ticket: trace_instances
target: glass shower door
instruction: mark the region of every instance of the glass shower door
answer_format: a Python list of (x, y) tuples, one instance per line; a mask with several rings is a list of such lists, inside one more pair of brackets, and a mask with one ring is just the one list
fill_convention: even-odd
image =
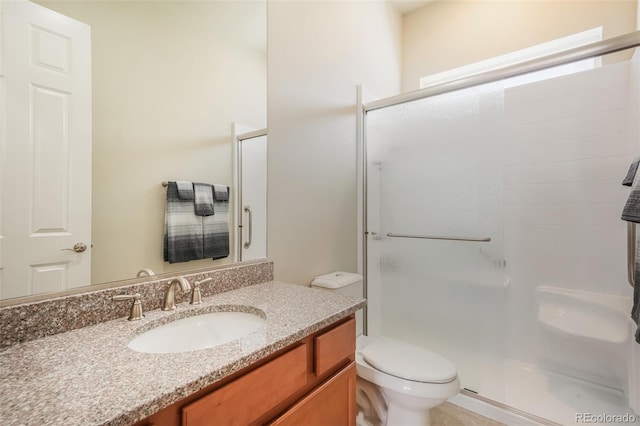
[(494, 357), (504, 357), (505, 296), (509, 288), (509, 279), (504, 275), (502, 207), (503, 91), (499, 82), (368, 113), (367, 120), (368, 183), (368, 263), (369, 291), (374, 301), (379, 296), (383, 303), (370, 305), (371, 317), (382, 319), (370, 332), (393, 336), (424, 346), (449, 358), (458, 366), (463, 386), (478, 392), (481, 379), (477, 363), (491, 363)]
[(624, 415), (631, 412), (627, 398), (640, 360), (629, 317), (632, 293), (626, 278), (626, 225), (619, 217), (630, 191), (620, 184), (630, 163), (640, 150), (640, 67), (637, 59), (519, 85), (510, 82), (487, 84), (366, 113), (367, 159), (367, 276), (370, 336), (382, 334), (419, 344), (454, 361), (463, 387), (486, 398), (561, 424), (576, 424), (576, 413), (595, 412)]

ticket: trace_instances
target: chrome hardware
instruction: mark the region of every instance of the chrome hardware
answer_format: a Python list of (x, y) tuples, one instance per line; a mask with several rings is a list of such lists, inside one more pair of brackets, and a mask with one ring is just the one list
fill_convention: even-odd
[(133, 300), (133, 302), (128, 319), (130, 321), (139, 320), (144, 318), (142, 306), (141, 301), (141, 294), (137, 293), (133, 295), (116, 295), (112, 297), (112, 301), (120, 301)]
[(635, 223), (627, 222), (627, 258), (628, 280), (632, 288), (635, 288), (635, 273), (636, 251), (636, 227)]
[(202, 302), (201, 292), (199, 286), (199, 282), (195, 282), (193, 287), (190, 304), (195, 305), (201, 304)]
[(60, 250), (63, 251), (73, 251), (77, 253), (81, 253), (87, 250), (87, 245), (81, 242), (77, 242), (79, 243), (74, 244), (73, 248), (69, 249), (70, 248), (62, 249)]
[(154, 276), (155, 274), (152, 270), (148, 268), (143, 268), (145, 269), (141, 269), (137, 274), (137, 277), (143, 277), (150, 276)]
[(191, 287), (189, 283), (185, 278), (181, 277), (177, 277), (172, 279), (169, 283), (169, 287), (167, 291), (162, 309), (164, 311), (170, 311), (176, 309), (175, 302), (175, 288), (176, 284), (180, 285), (181, 290), (184, 292), (190, 291)]
[(244, 243), (244, 248), (247, 249), (251, 246), (252, 240), (252, 214), (251, 207), (249, 206), (244, 206), (244, 211), (248, 213), (248, 241)]
[(200, 289), (200, 285), (208, 282), (212, 281), (212, 278), (205, 278), (205, 279), (198, 281), (195, 282), (193, 286), (193, 291), (192, 291), (190, 304), (194, 305), (201, 304), (202, 302), (201, 292)]
[(640, 31), (635, 31), (630, 33), (558, 52), (532, 59), (492, 69), (464, 77), (458, 77), (420, 89), (370, 102), (364, 105), (365, 113), (375, 110), (437, 95), (480, 85), (524, 74), (574, 62), (624, 50), (630, 48), (640, 46)]
[(426, 239), (445, 240), (456, 241), (479, 242), (490, 242), (492, 238), (488, 237), (481, 238), (459, 237), (435, 236), (403, 234), (387, 233), (387, 237), (406, 238)]

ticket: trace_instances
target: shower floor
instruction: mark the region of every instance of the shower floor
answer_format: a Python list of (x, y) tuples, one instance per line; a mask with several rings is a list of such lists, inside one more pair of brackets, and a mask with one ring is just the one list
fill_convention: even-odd
[[(618, 415), (633, 414), (628, 406), (623, 391), (543, 370), (511, 359), (501, 363), (496, 363), (492, 366), (484, 365), (482, 376), (482, 389), (473, 389), (484, 397), (561, 425), (574, 425), (592, 423), (607, 425), (640, 424), (640, 416), (636, 416), (635, 422), (597, 422), (577, 419), (579, 413), (594, 415)], [(460, 370), (460, 376), (464, 385), (464, 371)]]

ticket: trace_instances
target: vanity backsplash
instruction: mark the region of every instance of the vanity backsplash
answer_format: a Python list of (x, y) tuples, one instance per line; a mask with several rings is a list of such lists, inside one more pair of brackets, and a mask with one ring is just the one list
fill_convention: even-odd
[[(10, 306), (0, 308), (0, 321), (1, 327), (0, 348), (52, 335), (127, 316), (132, 305), (128, 302), (115, 302), (111, 300), (112, 296), (139, 293), (142, 297), (143, 311), (155, 310), (161, 307), (172, 276), (154, 280), (135, 279), (124, 282), (122, 286)], [(259, 262), (218, 267), (207, 270), (199, 270), (193, 273), (175, 274), (187, 279), (191, 285), (206, 278), (211, 278), (211, 281), (201, 284), (200, 289), (203, 297), (273, 280), (273, 261)], [(175, 302), (180, 303), (189, 300), (190, 294), (177, 291), (175, 295)]]

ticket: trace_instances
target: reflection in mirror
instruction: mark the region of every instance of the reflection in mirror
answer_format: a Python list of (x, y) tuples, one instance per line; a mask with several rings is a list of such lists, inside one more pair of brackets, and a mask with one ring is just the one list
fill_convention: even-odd
[(236, 214), (237, 221), (239, 225), (236, 236), (237, 260), (242, 261), (248, 261), (266, 258), (267, 254), (267, 148), (268, 142), (267, 129), (255, 130), (243, 129), (244, 126), (236, 126), (236, 132), (243, 131), (237, 135), (234, 151), (237, 162), (236, 172), (238, 184)]
[[(182, 180), (232, 186), (232, 122), (241, 122), (256, 128), (266, 128), (266, 2), (260, 1), (50, 1), (1, 0), (0, 7), (4, 35), (0, 52), (3, 68), (0, 97), (0, 124), (7, 125), (7, 135), (0, 139), (1, 157), (0, 298), (4, 299), (132, 278), (146, 268), (157, 274), (214, 266), (235, 261), (234, 224), (230, 223), (230, 256), (214, 261), (210, 259), (171, 264), (163, 261), (163, 240), (166, 191), (160, 182)], [(85, 250), (74, 249), (77, 243), (85, 243)], [(26, 69), (26, 65), (36, 68), (36, 75)]]

